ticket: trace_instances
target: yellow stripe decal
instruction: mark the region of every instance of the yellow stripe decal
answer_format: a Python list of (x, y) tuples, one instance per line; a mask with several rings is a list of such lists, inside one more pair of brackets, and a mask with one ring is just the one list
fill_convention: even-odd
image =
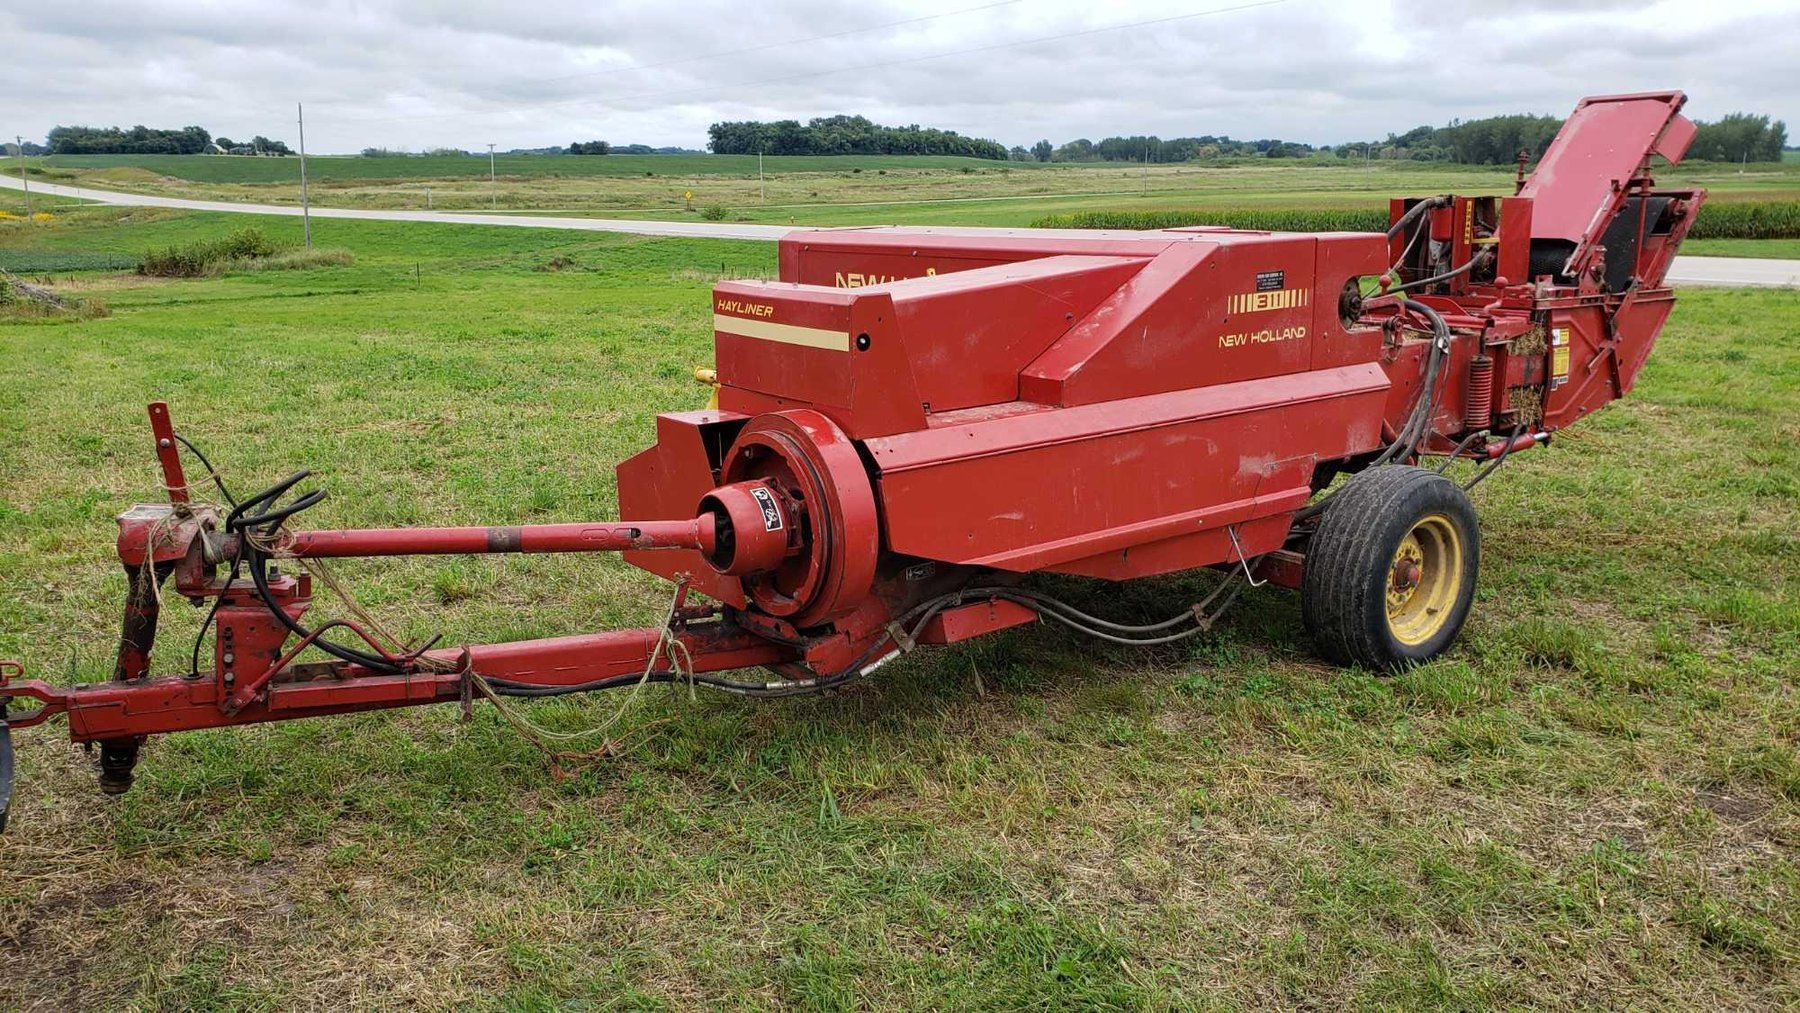
[(1308, 305), (1310, 289), (1285, 289), (1235, 294), (1230, 297), (1228, 304), (1230, 313), (1248, 313), (1298, 308)]
[(716, 331), (740, 336), (836, 351), (849, 351), (849, 337), (847, 332), (777, 323), (714, 313), (714, 327)]

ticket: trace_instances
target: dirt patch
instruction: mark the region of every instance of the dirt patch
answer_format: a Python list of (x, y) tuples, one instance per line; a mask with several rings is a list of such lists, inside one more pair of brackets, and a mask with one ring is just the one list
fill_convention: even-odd
[(1721, 823), (1735, 829), (1759, 822), (1767, 816), (1772, 807), (1769, 801), (1741, 790), (1731, 789), (1724, 786), (1715, 785), (1700, 788), (1695, 794), (1696, 803), (1712, 812)]

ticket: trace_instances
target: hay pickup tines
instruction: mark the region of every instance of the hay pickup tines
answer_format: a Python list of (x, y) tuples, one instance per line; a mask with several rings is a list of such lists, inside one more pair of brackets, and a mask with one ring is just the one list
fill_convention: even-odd
[[(1472, 481), (1629, 390), (1674, 302), (1663, 278), (1704, 194), (1654, 188), (1651, 156), (1678, 161), (1694, 133), (1677, 92), (1585, 99), (1515, 195), (1394, 200), (1388, 234), (1274, 234), (1218, 228), (1109, 232), (905, 228), (796, 231), (780, 242), (780, 282), (722, 282), (713, 296), (717, 408), (660, 415), (654, 446), (618, 465), (620, 522), (494, 527), (305, 531), (295, 521), (322, 493), (293, 494), (305, 473), (223, 508), (191, 502), (179, 436), (162, 403), (149, 409), (169, 504), (134, 507), (119, 517), (118, 553), (130, 579), (116, 670), (108, 682), (64, 687), (26, 679), (16, 663), (0, 669), (17, 727), (63, 715), (75, 741), (98, 744), (102, 787), (124, 791), (146, 735), (486, 697), (536, 697), (674, 678), (749, 696), (784, 696), (839, 687), (916, 645), (951, 643), (1044, 618), (1119, 644), (1164, 644), (1200, 634), (1241, 587), (1267, 582), (1299, 589), (1304, 621), (1322, 655), (1337, 663), (1390, 671), (1437, 656), (1455, 639), (1468, 612), (1479, 565), (1479, 535), (1465, 487), (1417, 464), (1426, 454), (1486, 462)], [(677, 586), (665, 626), (490, 645), (408, 647), (387, 636), (362, 613), (311, 625), (312, 574), (326, 557), (406, 554), (615, 551)], [(1209, 566), (1229, 575), (1213, 598), (1163, 618), (1101, 618), (1029, 586), (1041, 571), (1118, 582)], [(163, 587), (205, 611), (212, 652), (176, 674), (152, 675), (151, 657)]]

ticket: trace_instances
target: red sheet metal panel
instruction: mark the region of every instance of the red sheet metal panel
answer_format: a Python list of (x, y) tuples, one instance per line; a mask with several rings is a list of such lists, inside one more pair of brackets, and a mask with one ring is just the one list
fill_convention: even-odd
[(1533, 199), (1533, 236), (1581, 243), (1598, 236), (1622, 192), (1653, 152), (1678, 162), (1692, 138), (1692, 125), (1677, 115), (1685, 100), (1683, 92), (1671, 91), (1584, 99), (1567, 120), (1519, 195)]
[(1494, 271), (1497, 283), (1500, 278), (1514, 284), (1530, 281), (1530, 240), (1533, 218), (1533, 201), (1520, 197), (1503, 197), (1498, 201), (1499, 217), (1497, 233), (1498, 257)]
[(1089, 311), (1144, 266), (1145, 258), (1057, 256), (971, 271), (927, 277), (882, 286), (893, 296), (899, 336), (916, 375), (919, 396), (936, 412), (1018, 400), (1019, 371)]
[(1314, 369), (1374, 361), (1382, 340), (1379, 328), (1363, 326), (1345, 326), (1339, 308), (1346, 284), (1355, 284), (1359, 291), (1363, 286), (1360, 279), (1379, 276), (1389, 265), (1388, 244), (1381, 234), (1328, 233), (1317, 236), (1314, 276), (1315, 280), (1313, 330), (1308, 339), (1310, 350), (1309, 366)]
[(1052, 256), (1153, 256), (1184, 238), (1172, 233), (1092, 230), (909, 228), (815, 230), (791, 232), (779, 242), (781, 280), (842, 288), (855, 288), (901, 280), (939, 275)]
[[(1389, 381), (1378, 365), (1365, 364), (997, 418), (867, 441), (878, 479), (890, 550), (947, 562), (977, 564), (1021, 572), (1050, 567), (1111, 551), (1293, 508), (1293, 483), (1310, 478), (1310, 461), (1371, 450), (1380, 444), (1380, 409)], [(1305, 458), (1305, 469), (1287, 466)]]
[(1548, 367), (1549, 387), (1544, 406), (1545, 428), (1554, 430), (1565, 426), (1629, 392), (1675, 302), (1669, 289), (1631, 292), (1620, 303), (1610, 328), (1600, 308), (1592, 305), (1552, 311), (1548, 333), (1550, 363)]
[[(717, 465), (748, 419), (745, 415), (719, 411), (697, 411), (663, 414), (656, 419), (657, 442), (616, 466), (620, 519), (641, 520), (694, 516), (703, 497), (718, 484)], [(718, 574), (698, 551), (683, 550), (627, 551), (622, 557), (633, 565), (672, 580), (680, 573), (691, 574), (693, 587), (713, 599), (743, 608), (747, 601), (738, 578)]]
[(847, 408), (851, 403), (851, 380), (845, 359), (851, 348), (850, 308), (855, 299), (848, 293), (780, 283), (724, 282), (714, 288), (715, 361), (720, 385), (794, 398), (813, 405)]
[(1008, 599), (991, 599), (947, 609), (933, 617), (915, 638), (916, 642), (924, 644), (946, 644), (959, 642), (1002, 629), (1039, 621), (1039, 613)]
[(1150, 393), (1294, 373), (1309, 368), (1321, 310), (1335, 321), (1338, 290), (1344, 279), (1315, 279), (1316, 238), (1309, 236), (1274, 234), (1259, 236), (1234, 234), (1227, 240), (1198, 241), (1173, 245), (1034, 362), (1021, 377), (1021, 397), (1040, 403), (1073, 406)]
[(1142, 257), (1055, 256), (973, 270), (847, 289), (785, 283), (743, 282), (719, 285), (715, 295), (716, 348), (721, 406), (749, 413), (803, 403), (823, 410), (851, 435), (863, 438), (923, 427), (925, 414), (1017, 400), (1020, 369), (1147, 263)]

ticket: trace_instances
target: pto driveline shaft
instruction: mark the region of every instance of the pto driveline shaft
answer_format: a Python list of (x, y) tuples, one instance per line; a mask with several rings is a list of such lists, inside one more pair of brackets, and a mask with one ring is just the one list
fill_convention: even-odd
[(715, 543), (715, 520), (710, 514), (687, 520), (476, 527), (315, 530), (294, 532), (280, 545), (277, 555), (304, 558), (361, 557), (406, 555), (589, 552), (664, 549), (694, 549), (711, 553)]

